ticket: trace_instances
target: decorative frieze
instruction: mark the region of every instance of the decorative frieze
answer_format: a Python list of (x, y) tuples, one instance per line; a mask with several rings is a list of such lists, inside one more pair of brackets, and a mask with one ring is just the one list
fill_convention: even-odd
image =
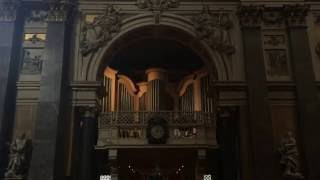
[(263, 10), (263, 6), (255, 6), (251, 5), (249, 6), (242, 6), (239, 8), (237, 13), (240, 21), (241, 26), (244, 28), (256, 28), (261, 26), (262, 16)]
[(108, 5), (104, 13), (104, 14), (94, 17), (95, 18), (91, 22), (85, 21), (81, 30), (80, 48), (83, 56), (87, 56), (88, 54), (93, 53), (103, 46), (107, 44), (115, 35), (119, 33), (121, 26), (121, 19), (120, 10), (111, 5)]
[(0, 1), (0, 22), (12, 22), (16, 20), (16, 15), (17, 9), (19, 5), (19, 3), (15, 1), (11, 1), (13, 2), (3, 2), (1, 3)]
[(309, 7), (305, 5), (286, 5), (283, 10), (287, 21), (287, 25), (290, 27), (306, 27), (306, 17), (308, 13)]
[(197, 32), (200, 39), (205, 41), (211, 48), (227, 55), (232, 55), (235, 51), (235, 47), (231, 44), (228, 31), (233, 27), (233, 24), (229, 17), (228, 13), (219, 12), (215, 13), (211, 12), (208, 6), (204, 6), (203, 11), (192, 19), (196, 32)]
[(159, 11), (161, 12), (170, 8), (177, 8), (180, 4), (180, 0), (137, 0), (137, 6), (141, 9), (148, 9), (154, 11)]

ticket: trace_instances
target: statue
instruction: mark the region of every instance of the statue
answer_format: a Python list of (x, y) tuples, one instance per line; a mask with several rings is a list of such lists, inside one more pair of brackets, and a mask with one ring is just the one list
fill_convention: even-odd
[(301, 173), (299, 160), (299, 156), (298, 149), (296, 143), (296, 141), (292, 134), (293, 133), (289, 131), (287, 134), (287, 137), (283, 138), (281, 141), (280, 146), (278, 150), (281, 156), (280, 160), (280, 164), (284, 167), (283, 175), (285, 179), (294, 180), (304, 179), (304, 177)]
[(12, 142), (10, 145), (9, 162), (5, 173), (5, 177), (8, 178), (23, 178), (26, 172), (26, 154), (27, 140), (25, 134), (22, 134), (22, 135)]

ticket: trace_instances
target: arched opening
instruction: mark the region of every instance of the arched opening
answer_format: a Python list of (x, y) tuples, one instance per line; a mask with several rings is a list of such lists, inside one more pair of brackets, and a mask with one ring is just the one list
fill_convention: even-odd
[[(117, 176), (121, 179), (198, 179), (202, 179), (204, 175), (213, 174), (213, 171), (217, 175), (219, 161), (217, 153), (216, 128), (214, 114), (216, 102), (209, 94), (210, 78), (226, 77), (224, 70), (217, 71), (216, 65), (219, 66), (219, 58), (213, 54), (208, 49), (200, 40), (185, 32), (173, 27), (152, 25), (134, 29), (129, 32), (119, 36), (117, 40), (113, 40), (106, 48), (101, 61), (93, 62), (99, 64), (97, 71), (97, 79), (104, 82), (106, 96), (101, 100), (102, 114), (99, 120), (99, 127), (97, 148), (101, 155), (104, 150), (116, 149), (119, 167)], [(98, 174), (106, 169), (112, 174), (110, 163), (100, 162), (98, 170)]]
[[(165, 25), (144, 25), (128, 30), (127, 32), (123, 32), (117, 35), (108, 45), (101, 49), (101, 53), (98, 54), (90, 64), (87, 71), (87, 79), (91, 79), (102, 80), (103, 74), (105, 69), (115, 58), (118, 54), (129, 46), (136, 43), (154, 39), (153, 40), (169, 41), (174, 42), (184, 47), (190, 51), (194, 56), (198, 56), (211, 74), (218, 80), (222, 80), (227, 79), (228, 73), (223, 61), (224, 61), (219, 52), (212, 51), (205, 43), (198, 39), (196, 34), (192, 34), (177, 27)], [(159, 45), (162, 42), (157, 42), (159, 43), (154, 43)]]

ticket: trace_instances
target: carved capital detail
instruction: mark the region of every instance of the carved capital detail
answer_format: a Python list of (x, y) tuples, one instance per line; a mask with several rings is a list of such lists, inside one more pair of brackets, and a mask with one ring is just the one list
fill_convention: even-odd
[(161, 12), (170, 8), (175, 8), (179, 7), (180, 3), (180, 0), (137, 0), (137, 4), (138, 8), (143, 9), (148, 9), (154, 11), (161, 11)]
[(224, 54), (229, 55), (233, 54), (235, 52), (235, 48), (234, 47), (231, 43), (229, 35), (229, 31), (233, 26), (233, 24), (229, 17), (229, 14), (224, 12), (214, 12), (216, 13), (211, 12), (208, 6), (204, 6), (202, 12), (199, 14), (193, 17), (192, 21), (193, 21), (194, 26), (199, 38), (204, 41), (214, 50), (216, 50)]
[(100, 48), (107, 44), (114, 36), (120, 32), (121, 24), (121, 19), (120, 10), (111, 5), (108, 5), (103, 15), (96, 16), (92, 22), (84, 22), (84, 24), (81, 30), (80, 48), (83, 56), (86, 56), (92, 53), (94, 53)]
[(46, 19), (47, 22), (63, 22), (67, 21), (70, 7), (70, 4), (63, 2), (56, 2), (54, 3), (49, 3), (48, 7), (49, 7)]
[(19, 2), (17, 1), (10, 1), (6, 2), (0, 2), (0, 22), (12, 22), (16, 20), (16, 16), (18, 5), (19, 7)]
[(241, 26), (244, 28), (257, 28), (261, 26), (263, 10), (263, 6), (255, 6), (251, 5), (249, 6), (240, 6), (237, 13), (240, 21)]
[(288, 5), (284, 6), (284, 13), (287, 21), (287, 25), (290, 27), (306, 27), (306, 17), (307, 15), (309, 10), (309, 6), (305, 5)]
[(280, 26), (284, 24), (285, 17), (284, 17), (282, 12), (282, 8), (269, 8), (265, 7), (263, 10), (262, 17), (263, 24), (266, 26)]

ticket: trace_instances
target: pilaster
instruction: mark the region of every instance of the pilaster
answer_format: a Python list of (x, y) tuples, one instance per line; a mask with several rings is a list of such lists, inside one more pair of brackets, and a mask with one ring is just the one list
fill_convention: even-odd
[(314, 75), (308, 36), (307, 31), (306, 18), (309, 9), (307, 6), (299, 5), (290, 5), (284, 7), (287, 22), (290, 42), (292, 65), (296, 88), (298, 112), (298, 124), (301, 135), (304, 155), (306, 161), (305, 165), (306, 175), (305, 175), (308, 180), (315, 180), (320, 178), (320, 174), (319, 170), (320, 164), (320, 156), (319, 151), (320, 147), (320, 143), (317, 139), (320, 135), (319, 126), (320, 128), (320, 104), (317, 86)]
[(20, 3), (16, 1), (6, 1), (0, 0), (0, 178), (3, 173), (2, 171), (6, 164), (6, 159), (5, 157), (7, 154), (5, 150), (6, 148), (5, 142), (11, 141), (8, 139), (10, 139), (14, 116), (15, 100), (15, 95), (16, 89), (15, 85), (17, 78), (17, 72), (18, 70), (20, 49), (22, 42), (22, 30), (23, 24), (21, 20), (23, 11), (18, 14), (18, 10), (20, 7)]
[(246, 76), (248, 88), (249, 119), (250, 133), (253, 156), (253, 161), (254, 179), (259, 180), (266, 180), (275, 179), (275, 174), (274, 165), (275, 161), (272, 125), (268, 101), (268, 92), (265, 72), (261, 29), (263, 10), (263, 6), (241, 6), (238, 12), (238, 14), (242, 28), (244, 55), (246, 70)]
[(38, 108), (38, 113), (35, 126), (33, 154), (30, 165), (29, 175), (29, 179), (35, 180), (50, 179), (62, 179), (62, 170), (64, 162), (61, 157), (63, 153), (63, 138), (64, 122), (62, 122), (65, 102), (64, 104), (63, 99), (67, 99), (64, 97), (67, 93), (65, 88), (67, 84), (66, 75), (64, 71), (66, 64), (66, 49), (68, 49), (66, 41), (67, 37), (66, 33), (68, 29), (67, 24), (69, 8), (68, 4), (57, 2), (53, 3), (49, 2), (47, 5), (48, 9), (48, 15), (46, 18), (48, 24), (47, 37), (45, 47), (46, 58), (43, 63), (40, 85), (39, 103)]

